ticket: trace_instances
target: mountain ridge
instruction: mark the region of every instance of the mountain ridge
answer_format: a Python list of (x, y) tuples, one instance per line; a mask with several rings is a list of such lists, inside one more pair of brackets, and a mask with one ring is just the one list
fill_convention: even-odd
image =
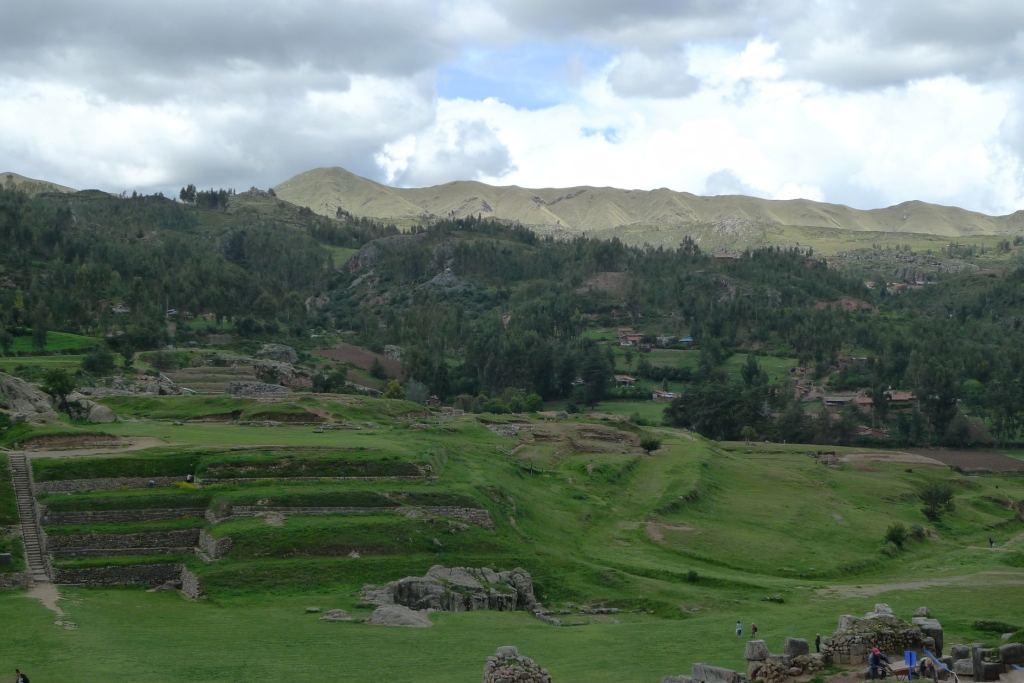
[(678, 230), (711, 228), (718, 232), (740, 232), (786, 226), (857, 232), (911, 233), (955, 237), (1024, 234), (1024, 210), (1003, 216), (992, 216), (957, 207), (912, 200), (888, 207), (866, 210), (805, 199), (771, 200), (741, 195), (703, 196), (661, 188), (653, 190), (628, 190), (610, 187), (524, 188), (517, 186), (493, 186), (477, 181), (459, 181), (423, 188), (394, 188), (357, 175), (339, 167), (324, 167), (304, 172), (274, 187), (278, 197), (325, 215), (335, 215), (339, 208), (356, 216), (396, 221), (415, 221), (445, 216), (462, 217), (472, 214), (518, 222), (543, 233), (584, 233), (596, 235), (635, 225)]

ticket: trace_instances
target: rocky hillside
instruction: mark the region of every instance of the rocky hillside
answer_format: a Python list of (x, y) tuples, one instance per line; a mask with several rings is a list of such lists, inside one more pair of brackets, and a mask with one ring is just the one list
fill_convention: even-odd
[(429, 188), (396, 188), (383, 185), (338, 168), (319, 168), (300, 174), (274, 188), (280, 198), (332, 217), (340, 209), (354, 215), (398, 221), (409, 221), (431, 217), (479, 215), (517, 221), (540, 232), (584, 232), (596, 236), (631, 228), (676, 228), (699, 234), (707, 232), (741, 237), (751, 233), (761, 234), (786, 226), (842, 231), (927, 234), (954, 237), (978, 235), (1014, 235), (1024, 233), (1024, 210), (1007, 216), (990, 216), (962, 209), (913, 201), (882, 209), (864, 210), (801, 199), (780, 201), (741, 196), (704, 197), (662, 188), (651, 191), (585, 187), (533, 189), (514, 186), (496, 187), (477, 182), (460, 181)]

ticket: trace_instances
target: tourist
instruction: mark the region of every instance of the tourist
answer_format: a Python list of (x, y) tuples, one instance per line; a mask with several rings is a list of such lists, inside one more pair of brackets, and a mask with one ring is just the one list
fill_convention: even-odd
[(741, 621), (738, 620), (735, 629), (737, 638), (740, 638), (742, 635), (742, 625)]
[(929, 677), (934, 683), (938, 683), (938, 674), (935, 665), (929, 657), (926, 656), (921, 659), (919, 667), (920, 677), (923, 680)]
[[(872, 651), (868, 658), (869, 672), (869, 679), (874, 680), (878, 677), (879, 669), (882, 668), (882, 662), (888, 663), (889, 661), (885, 655), (880, 652), (879, 648), (875, 647)], [(884, 669), (882, 673), (882, 678), (884, 678)]]
[(815, 647), (816, 653), (820, 653), (821, 639), (821, 638), (820, 634), (816, 634), (814, 642), (815, 643)]
[(16, 675), (16, 679), (15, 683), (29, 683), (29, 678), (24, 674), (19, 671), (21, 670), (15, 669)]
[(751, 637), (752, 639), (756, 639), (758, 629), (755, 623), (752, 623), (751, 630)]
[(991, 536), (989, 539), (990, 544), (990, 548), (993, 548), (994, 546), (994, 540)]

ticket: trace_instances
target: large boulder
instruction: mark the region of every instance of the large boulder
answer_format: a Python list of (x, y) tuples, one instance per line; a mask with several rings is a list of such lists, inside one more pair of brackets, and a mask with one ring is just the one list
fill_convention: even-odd
[(800, 638), (787, 638), (784, 645), (784, 655), (791, 657), (796, 657), (809, 654), (809, 645), (806, 639)]
[(367, 585), (362, 588), (363, 603), (383, 605), (395, 604), (417, 609), (430, 609), (440, 611), (466, 611), (485, 610), (512, 611), (517, 609), (530, 610), (537, 606), (529, 573), (520, 568), (505, 572), (495, 572), (488, 568), (444, 567), (436, 564), (422, 577), (408, 577), (380, 586)]
[(954, 644), (950, 650), (950, 655), (954, 662), (964, 659), (970, 658), (971, 654), (970, 649), (967, 645), (959, 644)]
[(923, 635), (934, 639), (935, 652), (933, 654), (941, 655), (943, 647), (943, 628), (938, 620), (924, 617), (915, 617), (911, 620), (914, 625), (919, 627)]
[(264, 345), (256, 354), (259, 357), (290, 364), (294, 364), (298, 362), (298, 355), (296, 351), (293, 347), (286, 345), (269, 343)]
[(483, 683), (551, 683), (551, 677), (547, 671), (532, 660), (519, 654), (517, 648), (510, 646), (499, 647), (495, 655), (488, 657), (484, 667)]
[(744, 658), (749, 661), (760, 661), (767, 660), (770, 653), (765, 641), (760, 640), (752, 640), (747, 642), (745, 648)]
[(968, 658), (964, 659), (955, 660), (952, 668), (953, 672), (959, 676), (968, 675), (973, 677), (974, 671), (974, 665), (972, 659)]
[(694, 663), (692, 667), (691, 677), (694, 682), (715, 683), (742, 683), (745, 679), (745, 675), (732, 670), (704, 663)]
[(913, 617), (931, 617), (930, 612), (928, 608), (924, 606), (917, 608), (914, 613)]
[(1024, 644), (1018, 643), (1007, 643), (1002, 645), (998, 648), (999, 656), (999, 660), (1005, 665), (1024, 665)]
[(85, 421), (92, 423), (112, 423), (117, 421), (117, 416), (109, 407), (99, 404), (87, 398), (80, 393), (76, 392), (68, 396), (67, 401), (69, 412), (72, 418)]
[(23, 421), (34, 424), (54, 423), (59, 422), (59, 417), (53, 407), (53, 399), (47, 394), (35, 386), (19, 378), (0, 373), (0, 407), (14, 412), (16, 421)]
[(375, 610), (365, 623), (372, 625), (423, 628), (433, 626), (426, 612), (413, 610), (401, 605), (382, 605)]
[(296, 368), (290, 363), (264, 359), (257, 361), (254, 365), (254, 372), (259, 379), (270, 384), (278, 384), (294, 390), (311, 388), (313, 383), (313, 375), (308, 371)]

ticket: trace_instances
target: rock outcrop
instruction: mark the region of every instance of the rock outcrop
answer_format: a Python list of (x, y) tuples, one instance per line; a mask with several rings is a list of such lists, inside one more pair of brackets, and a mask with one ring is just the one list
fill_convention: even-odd
[(281, 385), (293, 390), (311, 388), (313, 383), (313, 375), (308, 371), (296, 368), (290, 363), (264, 359), (257, 361), (254, 365), (254, 373), (258, 378), (267, 383)]
[(340, 609), (331, 609), (318, 619), (321, 621), (352, 621), (353, 619), (346, 610)]
[(453, 274), (451, 270), (446, 268), (443, 272), (437, 275), (427, 282), (419, 286), (425, 289), (435, 289), (440, 290), (446, 293), (466, 291), (472, 289), (472, 285)]
[(53, 407), (53, 399), (47, 394), (35, 386), (19, 378), (0, 373), (0, 407), (14, 412), (13, 420), (38, 424), (59, 422), (59, 418)]
[(499, 647), (495, 655), (488, 657), (484, 668), (483, 683), (551, 683), (552, 679), (547, 670), (541, 667), (531, 659), (518, 654), (517, 648), (511, 646)]
[(298, 355), (295, 349), (291, 346), (280, 344), (269, 343), (264, 345), (256, 354), (259, 358), (264, 358), (285, 363), (294, 364), (298, 362)]
[(102, 405), (90, 400), (80, 393), (76, 392), (68, 396), (67, 401), (70, 414), (73, 419), (87, 421), (91, 423), (112, 423), (117, 421), (117, 416), (109, 407)]
[(532, 580), (529, 573), (520, 568), (505, 572), (495, 572), (488, 568), (448, 568), (438, 565), (431, 568), (424, 577), (408, 577), (380, 586), (366, 585), (362, 590), (362, 601), (368, 604), (385, 605), (400, 605), (417, 610), (427, 609), (458, 612), (480, 610), (514, 611), (518, 609), (533, 610), (537, 604), (533, 592)]
[(413, 610), (401, 605), (380, 605), (364, 623), (372, 625), (423, 628), (433, 626), (433, 622), (429, 619), (428, 614), (424, 611)]

